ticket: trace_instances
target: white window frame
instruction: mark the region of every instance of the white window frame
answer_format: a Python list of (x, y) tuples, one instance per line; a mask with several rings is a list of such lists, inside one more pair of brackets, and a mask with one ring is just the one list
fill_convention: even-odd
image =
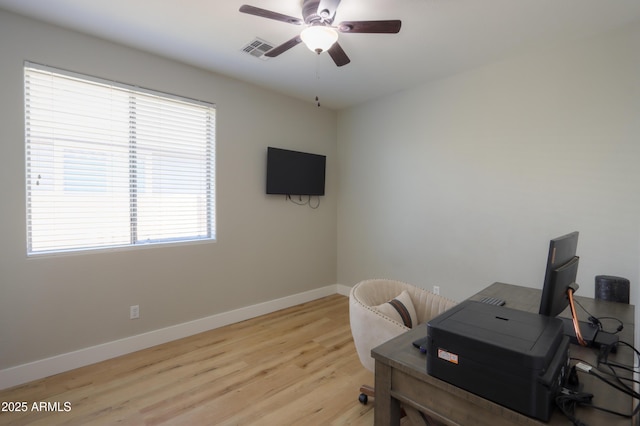
[(25, 115), (27, 255), (145, 246), (152, 244), (201, 241), (216, 241), (215, 193), (215, 104), (177, 96), (24, 61)]

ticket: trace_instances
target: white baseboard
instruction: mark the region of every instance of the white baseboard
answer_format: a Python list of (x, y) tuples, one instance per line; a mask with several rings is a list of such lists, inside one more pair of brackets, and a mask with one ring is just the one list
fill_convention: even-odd
[(334, 294), (348, 295), (351, 288), (343, 285), (336, 284), (278, 299), (249, 306), (184, 323), (117, 340), (40, 360), (0, 370), (0, 390), (8, 388), (81, 367), (178, 339), (256, 317)]
[(352, 288), (344, 285), (338, 284), (336, 285), (337, 289), (336, 293), (348, 297), (350, 293), (351, 289)]

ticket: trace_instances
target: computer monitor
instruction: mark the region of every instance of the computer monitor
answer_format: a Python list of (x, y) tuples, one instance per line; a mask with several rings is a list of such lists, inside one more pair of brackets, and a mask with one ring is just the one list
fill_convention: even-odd
[(539, 311), (539, 314), (556, 317), (559, 314), (568, 306), (569, 302), (567, 295), (567, 290), (571, 285), (575, 292), (577, 289), (576, 279), (579, 260), (576, 254), (579, 233), (577, 231), (566, 235), (552, 239), (550, 242), (545, 275)]
[[(555, 238), (550, 241), (545, 277), (539, 311), (541, 315), (557, 317), (570, 303), (569, 289), (572, 296), (578, 288), (576, 281), (579, 259), (576, 253), (578, 238), (578, 231)], [(595, 339), (598, 329), (594, 324), (578, 321), (575, 309), (571, 306), (571, 318), (560, 318), (564, 324), (564, 333), (569, 336), (572, 342), (582, 345), (591, 345)]]

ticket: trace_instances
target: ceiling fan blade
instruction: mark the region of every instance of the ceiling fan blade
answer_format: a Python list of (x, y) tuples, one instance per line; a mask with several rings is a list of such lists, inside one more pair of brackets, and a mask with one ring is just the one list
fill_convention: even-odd
[(317, 11), (318, 15), (322, 17), (325, 21), (332, 22), (335, 16), (336, 11), (339, 5), (341, 0), (320, 0), (319, 2)]
[(337, 27), (340, 32), (347, 33), (399, 33), (401, 26), (401, 20), (381, 20), (379, 21), (345, 21), (340, 23)]
[(248, 5), (242, 5), (239, 10), (240, 12), (249, 14), (261, 17), (275, 20), (296, 25), (300, 25), (303, 23), (302, 19), (282, 14), (268, 10)]
[(281, 54), (302, 42), (301, 36), (295, 36), (295, 37), (280, 45), (268, 51), (264, 56), (271, 57), (275, 57)]
[(338, 67), (343, 66), (351, 62), (349, 58), (338, 42), (335, 42), (328, 51), (327, 51)]

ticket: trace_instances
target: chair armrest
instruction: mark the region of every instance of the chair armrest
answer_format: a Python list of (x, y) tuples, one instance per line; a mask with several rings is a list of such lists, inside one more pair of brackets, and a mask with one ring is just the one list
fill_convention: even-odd
[(351, 297), (349, 306), (350, 312), (350, 323), (354, 341), (358, 355), (362, 364), (370, 371), (374, 371), (375, 362), (371, 355), (371, 349), (376, 347), (397, 336), (405, 332), (410, 329), (402, 324), (384, 315), (375, 309), (364, 305), (355, 299)]

